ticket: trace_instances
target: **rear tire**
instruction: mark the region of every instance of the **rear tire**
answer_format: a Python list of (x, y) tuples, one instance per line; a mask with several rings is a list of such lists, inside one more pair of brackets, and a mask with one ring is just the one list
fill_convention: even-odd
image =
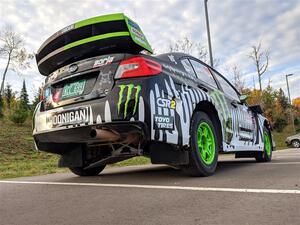
[(217, 166), (218, 156), (219, 137), (218, 136), (215, 127), (213, 123), (207, 114), (203, 112), (195, 112), (191, 121), (191, 125), (190, 132), (191, 136), (190, 139), (189, 160), (189, 164), (180, 168), (187, 174), (191, 176), (208, 176), (212, 175), (215, 171)]
[(292, 147), (295, 148), (299, 148), (300, 146), (300, 141), (298, 140), (293, 140), (291, 143)]
[(264, 127), (263, 132), (264, 150), (263, 152), (258, 152), (256, 157), (255, 158), (257, 162), (270, 162), (272, 158), (272, 153), (273, 149), (272, 144), (270, 132), (266, 127)]
[(101, 166), (88, 169), (84, 169), (83, 167), (78, 167), (70, 168), (69, 167), (70, 171), (79, 176), (96, 176), (101, 172), (103, 171), (106, 165), (102, 166)]

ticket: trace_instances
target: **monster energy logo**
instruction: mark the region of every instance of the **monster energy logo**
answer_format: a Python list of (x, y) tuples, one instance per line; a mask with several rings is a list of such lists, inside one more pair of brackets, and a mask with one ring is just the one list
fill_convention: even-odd
[(225, 138), (228, 143), (231, 141), (233, 135), (232, 124), (232, 116), (230, 110), (228, 106), (225, 98), (223, 94), (224, 93), (222, 93), (218, 91), (215, 91), (211, 93), (211, 96), (216, 103), (219, 109), (221, 110), (224, 122), (225, 122)]
[(223, 116), (227, 119), (229, 116), (230, 118), (230, 113), (229, 108), (227, 104), (226, 100), (223, 94), (218, 91), (215, 91), (211, 93), (211, 96), (217, 104), (220, 109), (221, 109)]
[[(135, 112), (136, 112), (139, 99), (138, 100), (141, 89), (141, 86), (139, 85), (136, 86), (132, 84), (127, 84), (129, 85), (119, 85), (120, 90), (119, 93), (119, 98), (117, 106), (118, 114), (120, 114), (121, 108), (121, 106), (123, 102), (123, 96), (127, 89), (127, 92), (124, 99), (125, 100), (124, 111), (124, 119), (125, 119), (128, 113), (128, 106), (130, 101), (133, 97), (134, 103), (133, 112), (131, 113), (135, 114)], [(134, 91), (135, 89), (135, 93), (134, 95)]]

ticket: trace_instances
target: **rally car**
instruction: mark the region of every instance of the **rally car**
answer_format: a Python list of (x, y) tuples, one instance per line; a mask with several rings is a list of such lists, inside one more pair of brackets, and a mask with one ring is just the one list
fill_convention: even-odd
[(98, 175), (107, 165), (136, 156), (148, 156), (153, 164), (168, 164), (179, 168), (193, 176), (207, 176), (215, 173), (219, 153), (235, 153), (236, 157), (252, 157), (261, 162), (267, 162), (271, 160), (273, 148), (270, 124), (264, 116), (259, 106), (247, 106), (245, 95), (240, 95), (230, 82), (218, 72), (195, 57), (182, 53), (171, 53), (151, 56), (152, 50), (146, 38), (137, 23), (136, 23), (121, 13), (93, 18), (75, 23), (57, 32), (44, 42), (38, 51), (36, 57), (40, 73), (46, 77), (43, 97), (35, 111), (33, 121), (33, 135), (37, 149), (61, 155), (58, 166), (69, 167), (71, 171), (80, 176)]

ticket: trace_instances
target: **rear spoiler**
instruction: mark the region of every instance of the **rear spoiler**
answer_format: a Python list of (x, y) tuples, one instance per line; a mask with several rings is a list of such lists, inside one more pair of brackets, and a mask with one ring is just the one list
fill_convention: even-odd
[(91, 18), (70, 25), (55, 33), (44, 42), (39, 49), (36, 55), (36, 59), (38, 67), (40, 73), (47, 76), (52, 72), (59, 68), (76, 61), (95, 56), (104, 54), (125, 52), (128, 53), (136, 54), (144, 50), (153, 53), (152, 49), (146, 38), (140, 28), (139, 25), (130, 19), (122, 13), (113, 14)]

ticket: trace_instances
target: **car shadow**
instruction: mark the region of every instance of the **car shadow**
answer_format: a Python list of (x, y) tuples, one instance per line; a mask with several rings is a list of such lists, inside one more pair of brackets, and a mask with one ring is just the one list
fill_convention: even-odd
[(74, 176), (65, 178), (60, 182), (73, 182), (108, 183), (141, 184), (151, 184), (155, 183), (162, 184), (170, 183), (175, 184), (179, 183), (193, 179), (211, 180), (221, 176), (235, 176), (234, 174), (240, 170), (246, 170), (250, 167), (254, 167), (257, 163), (253, 160), (227, 160), (218, 162), (218, 166), (216, 171), (214, 175), (209, 177), (192, 177), (188, 176), (179, 169), (177, 168), (165, 165), (136, 167), (110, 168), (112, 169), (105, 170), (97, 176), (85, 177), (80, 177)]

